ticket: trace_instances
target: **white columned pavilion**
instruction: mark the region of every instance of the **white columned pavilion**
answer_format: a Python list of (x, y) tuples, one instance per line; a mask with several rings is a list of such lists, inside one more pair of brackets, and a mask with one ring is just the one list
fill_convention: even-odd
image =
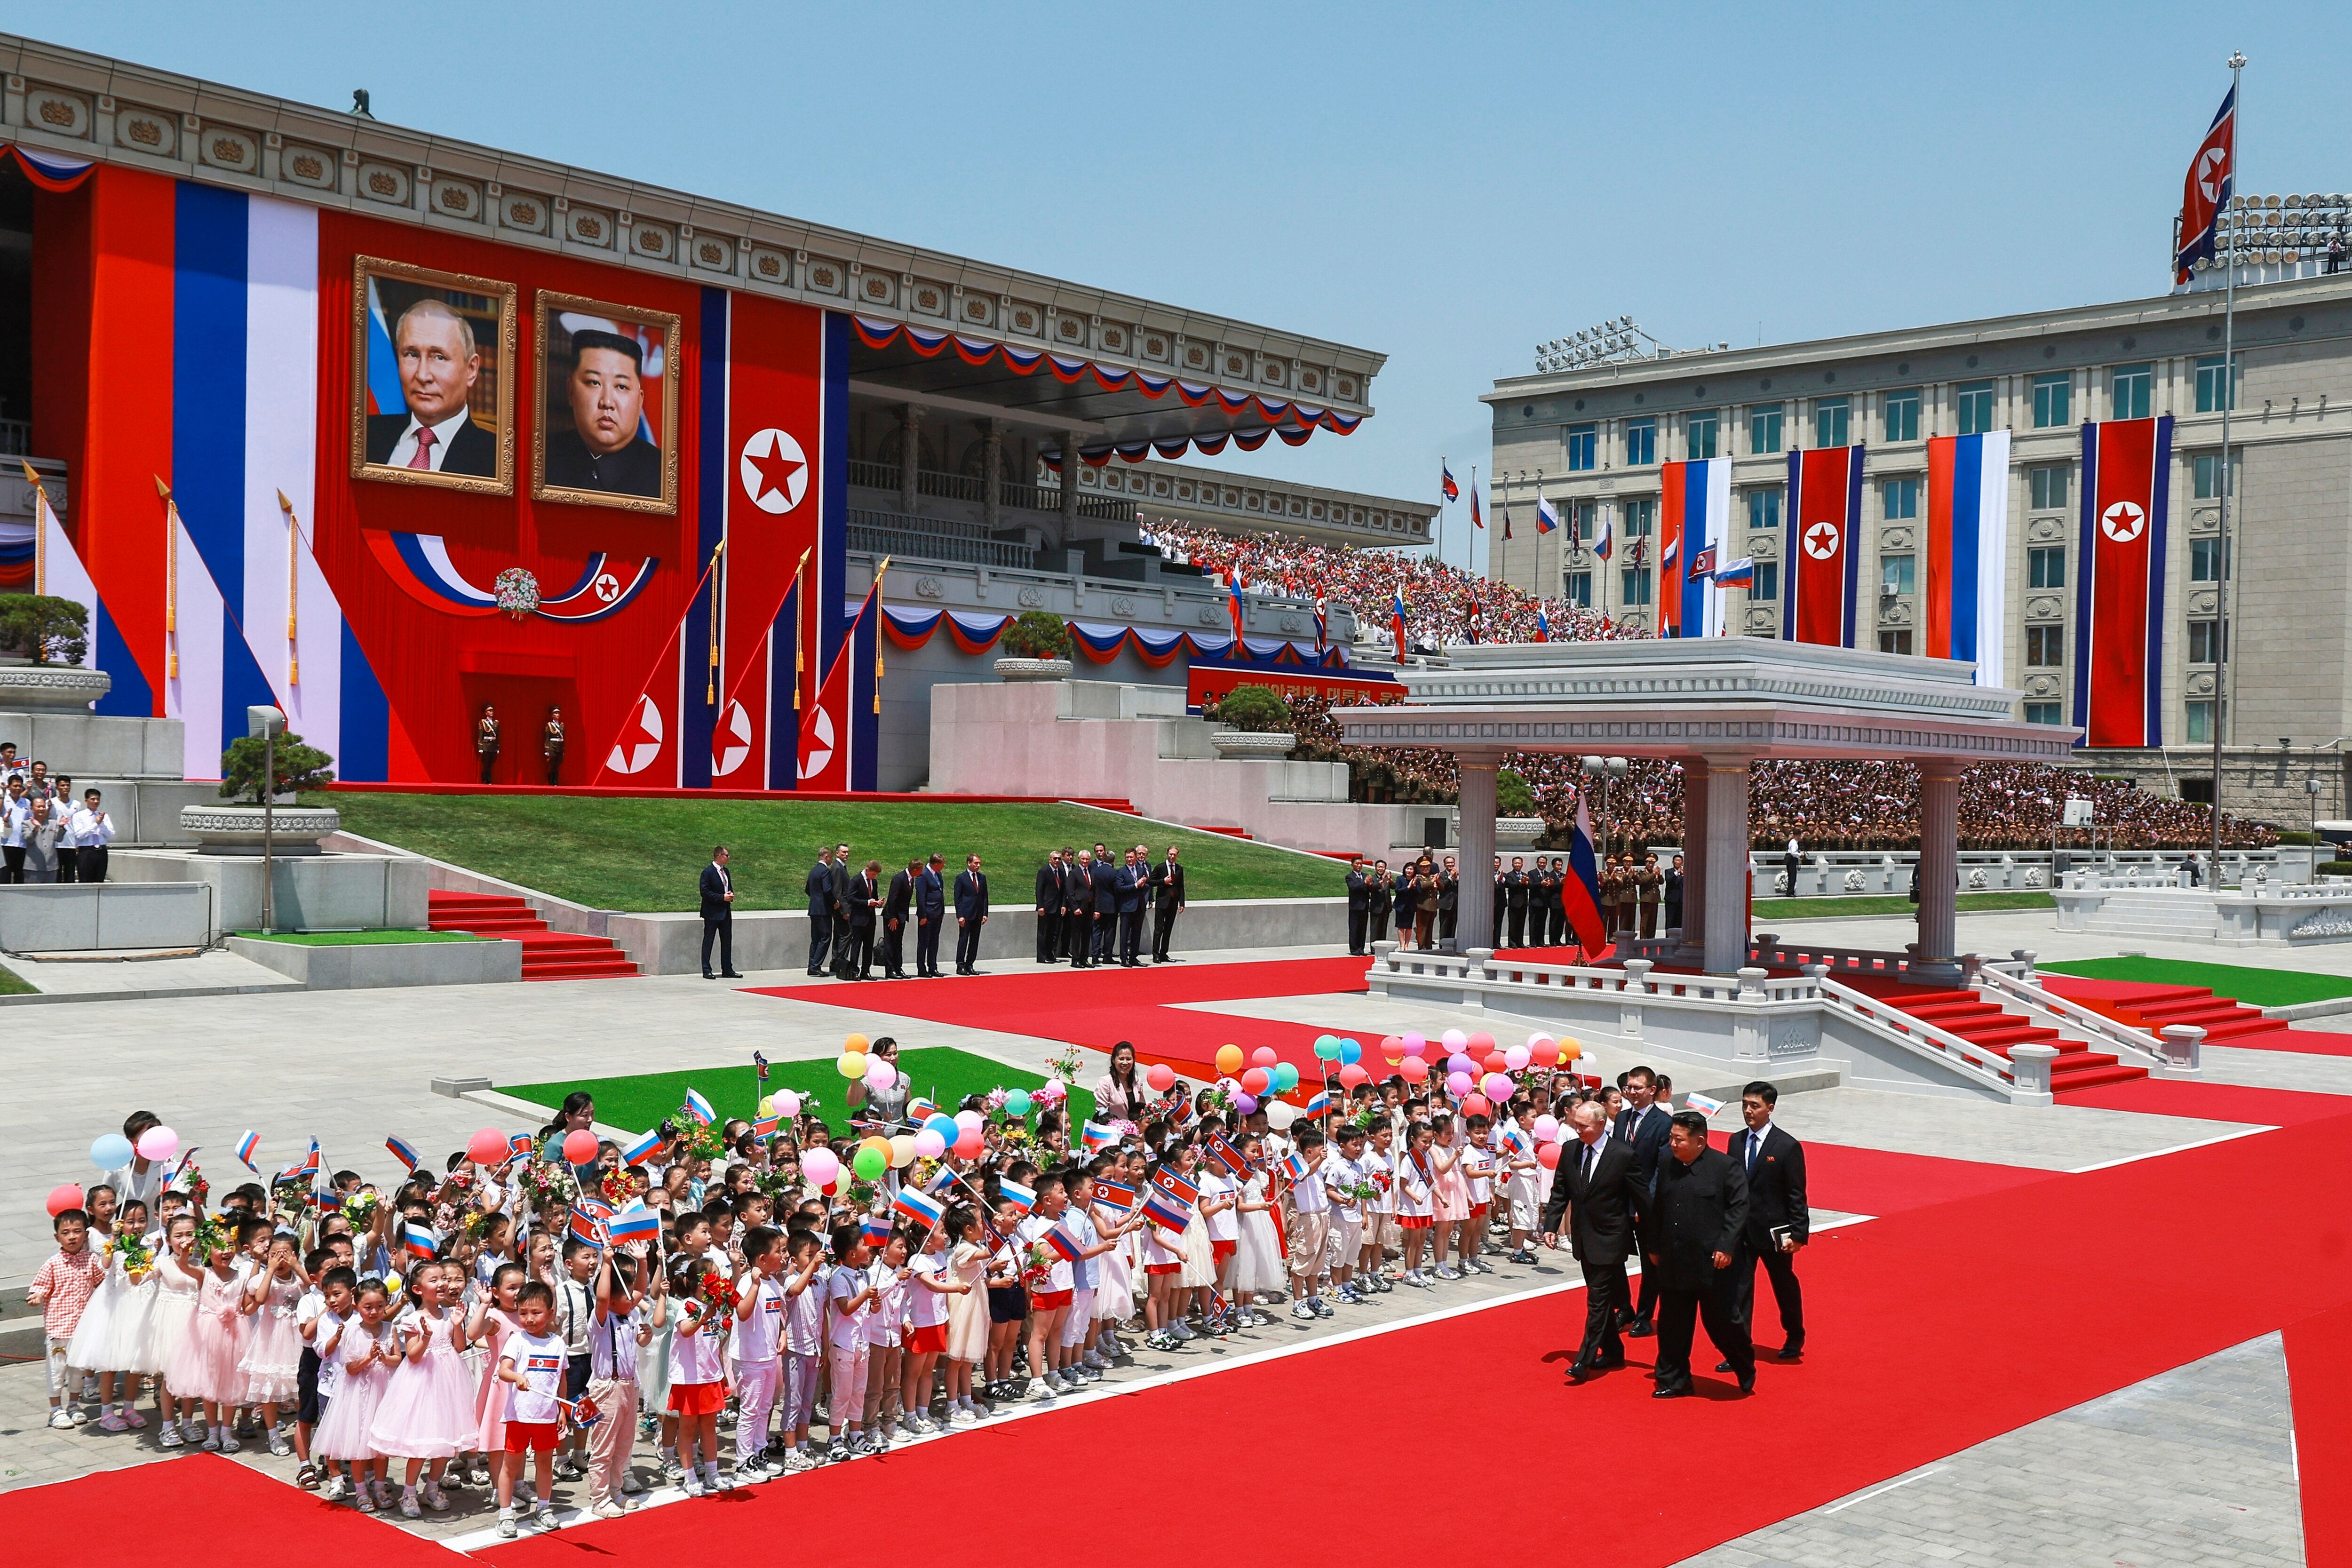
[(2067, 763), (2078, 731), (2012, 719), (2018, 691), (1976, 686), (1969, 663), (1738, 637), (1574, 644), (1486, 645), (1451, 648), (1447, 667), (1401, 671), (1410, 697), (1404, 705), (1333, 710), (1347, 743), (1450, 751), (1463, 769), (1460, 927), (1465, 948), (1490, 920), (1496, 768), (1508, 751), (1651, 756), (1680, 762), (1685, 777), (1685, 946), (1709, 974), (1734, 974), (1748, 958), (1749, 764), (1763, 758), (1916, 762), (1922, 771), (1919, 958), (1931, 965), (1955, 958), (1959, 772), (1976, 761)]

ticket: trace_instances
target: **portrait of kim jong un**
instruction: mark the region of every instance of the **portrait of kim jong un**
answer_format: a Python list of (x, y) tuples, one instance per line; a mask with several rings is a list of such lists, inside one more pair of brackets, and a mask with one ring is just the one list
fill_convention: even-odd
[(675, 436), (679, 391), (678, 316), (541, 291), (538, 297), (536, 318), (540, 396), (531, 494), (535, 500), (606, 505), (649, 512), (676, 511), (677, 474)]

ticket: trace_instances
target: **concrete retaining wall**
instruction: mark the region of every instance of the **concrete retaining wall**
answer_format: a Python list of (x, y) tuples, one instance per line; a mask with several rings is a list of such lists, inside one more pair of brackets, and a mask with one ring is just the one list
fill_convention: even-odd
[(488, 940), (467, 942), (395, 942), (323, 946), (234, 937), (226, 942), (229, 951), (285, 974), (313, 990), (520, 982), (522, 944), (515, 941)]
[(104, 883), (0, 885), (0, 950), (19, 952), (205, 947), (212, 941), (215, 893), (200, 884)]
[[(428, 866), (419, 859), (399, 856), (332, 853), (310, 857), (276, 858), (271, 864), (275, 926), (285, 930), (423, 929), (428, 922)], [(127, 850), (110, 855), (110, 878), (121, 884), (199, 884), (215, 889), (216, 931), (256, 929), (262, 923), (262, 862), (257, 857), (210, 856), (178, 850)]]

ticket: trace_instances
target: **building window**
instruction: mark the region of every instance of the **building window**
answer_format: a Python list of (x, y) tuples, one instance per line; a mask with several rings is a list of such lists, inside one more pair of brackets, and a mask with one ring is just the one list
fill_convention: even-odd
[(2063, 628), (2058, 626), (2031, 626), (2026, 628), (2026, 666), (2033, 668), (2062, 668), (2063, 663)]
[(1755, 564), (1755, 578), (1748, 597), (1752, 604), (1776, 604), (1780, 597), (1777, 563), (1759, 562)]
[(1887, 393), (1885, 399), (1883, 422), (1885, 439), (1889, 442), (1906, 442), (1918, 440), (1921, 395), (1917, 388)]
[(2209, 665), (2218, 662), (2218, 657), (2225, 653), (2225, 634), (2220, 622), (2213, 620), (2192, 620), (2188, 623), (2189, 639), (2189, 662), (2193, 665)]
[(2029, 586), (2032, 588), (2063, 588), (2066, 579), (2066, 548), (2062, 546), (2031, 548), (2028, 552)]
[(1959, 384), (1956, 395), (1958, 435), (1983, 435), (1994, 427), (1994, 388), (1990, 380)]
[(1883, 517), (1888, 521), (1916, 519), (1918, 515), (1920, 480), (1915, 477), (1882, 480), (1881, 485)]
[(1647, 536), (1654, 531), (1657, 503), (1655, 496), (1622, 501), (1622, 508), (1625, 533), (1629, 539)]
[(1718, 415), (1711, 410), (1689, 415), (1686, 425), (1686, 457), (1692, 460), (1714, 459), (1717, 455), (1718, 433)]
[(1781, 518), (1781, 489), (1777, 487), (1747, 489), (1745, 495), (1748, 527), (1752, 530), (1780, 530)]
[(1882, 595), (1912, 595), (1916, 586), (1916, 556), (1910, 553), (1882, 555), (1880, 559)]
[[(2209, 699), (2190, 700), (2185, 704), (2187, 740), (2191, 743), (2210, 744), (2214, 738), (2215, 703)], [(2181, 784), (2182, 799), (2211, 804), (2211, 780), (2208, 779), (2182, 779)]]
[(1562, 596), (1569, 605), (1590, 609), (1591, 603), (1591, 574), (1590, 571), (1568, 572), (1564, 576)]
[(2050, 725), (2063, 724), (2063, 703), (2056, 700), (2032, 700), (2023, 704), (2024, 721), (2031, 724)]
[(1570, 518), (1573, 529), (1572, 539), (1580, 545), (1590, 545), (1596, 538), (1599, 503), (1591, 501), (1570, 502)]
[(2217, 538), (2196, 538), (2189, 542), (2189, 580), (2193, 583), (2215, 583), (2221, 581), (2222, 559), (2221, 542)]
[(1755, 406), (1748, 410), (1748, 437), (1751, 455), (1773, 455), (1782, 451), (1782, 407), (1777, 405)]
[[(2221, 470), (2220, 453), (2201, 453), (2191, 458), (2193, 499), (2203, 500), (2216, 499), (2220, 493)], [(2231, 493), (2234, 496), (2236, 489), (2235, 479), (2242, 475), (2242, 453), (2234, 456), (2231, 465)]]
[(2116, 420), (2149, 417), (2152, 405), (2153, 371), (2149, 364), (2117, 366), (2109, 373), (2110, 396), (2110, 417)]
[(1646, 567), (1627, 568), (1622, 573), (1622, 605), (1636, 606), (1647, 605), (1651, 601), (1651, 570)]
[(1885, 629), (1877, 633), (1879, 650), (1883, 652), (1907, 655), (1912, 652), (1912, 632), (1907, 629)]
[(2071, 485), (2071, 466), (2059, 465), (2029, 469), (2030, 501), (2032, 508), (2038, 510), (2063, 510), (2068, 506)]
[(2037, 375), (2033, 382), (2033, 424), (2036, 428), (2063, 427), (2070, 422), (2072, 376), (2068, 372)]
[(1815, 405), (1816, 433), (1816, 446), (1822, 447), (1838, 447), (1849, 445), (1849, 401), (1845, 397), (1819, 400)]
[(1625, 429), (1625, 454), (1628, 466), (1645, 466), (1656, 463), (1656, 424), (1654, 417), (1628, 421)]
[(1590, 471), (1597, 466), (1597, 426), (1591, 423), (1569, 426), (1566, 431), (1567, 466), (1570, 472)]
[(2219, 413), (2226, 406), (2234, 408), (2234, 382), (2237, 378), (2225, 374), (2223, 355), (2201, 356), (2197, 362), (2195, 405), (2198, 413)]

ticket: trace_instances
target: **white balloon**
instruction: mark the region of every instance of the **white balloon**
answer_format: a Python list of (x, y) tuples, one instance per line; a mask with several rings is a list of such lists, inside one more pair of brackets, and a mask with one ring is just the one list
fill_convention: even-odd
[(1270, 1128), (1277, 1131), (1286, 1130), (1300, 1114), (1297, 1109), (1285, 1101), (1275, 1100), (1261, 1102)]

